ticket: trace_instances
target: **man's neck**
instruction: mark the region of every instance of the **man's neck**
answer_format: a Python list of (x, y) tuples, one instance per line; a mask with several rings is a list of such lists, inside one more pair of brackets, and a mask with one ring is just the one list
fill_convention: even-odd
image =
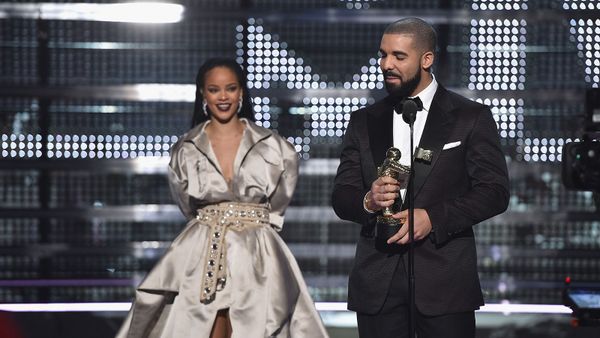
[(433, 78), (430, 72), (426, 72), (426, 73), (422, 78), (422, 79), (417, 87), (410, 96), (411, 97), (417, 96), (420, 93), (424, 90), (432, 83), (433, 79)]

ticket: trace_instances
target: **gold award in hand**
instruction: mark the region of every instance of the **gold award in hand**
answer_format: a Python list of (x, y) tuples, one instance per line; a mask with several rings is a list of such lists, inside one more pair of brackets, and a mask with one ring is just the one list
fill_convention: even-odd
[[(400, 164), (401, 153), (399, 149), (392, 147), (386, 151), (386, 158), (380, 167), (378, 167), (378, 176), (381, 177), (387, 176), (399, 181), (401, 185), (405, 185), (408, 180), (410, 173), (410, 167), (405, 165)], [(382, 214), (377, 217), (377, 225), (376, 236), (381, 240), (387, 240), (388, 239), (398, 232), (403, 223), (399, 220), (392, 217), (392, 215), (399, 211), (397, 205), (402, 203), (395, 203), (388, 207), (382, 208)], [(397, 198), (401, 201), (401, 196)]]

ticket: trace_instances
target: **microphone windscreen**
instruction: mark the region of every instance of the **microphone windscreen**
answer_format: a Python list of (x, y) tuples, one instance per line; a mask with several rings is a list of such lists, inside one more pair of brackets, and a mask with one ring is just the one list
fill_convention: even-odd
[(407, 99), (402, 101), (402, 115), (403, 119), (406, 123), (411, 124), (414, 122), (419, 107), (415, 101), (410, 99)]

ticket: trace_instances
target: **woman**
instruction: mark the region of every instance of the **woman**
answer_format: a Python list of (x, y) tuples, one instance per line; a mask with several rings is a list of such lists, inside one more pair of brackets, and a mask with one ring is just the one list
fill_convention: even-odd
[(196, 81), (197, 87), (193, 126), (172, 148), (168, 173), (172, 194), (189, 222), (162, 258), (137, 289), (135, 302), (118, 336), (135, 337), (250, 337), (328, 337), (314, 307), (294, 257), (276, 232), (282, 228), (284, 212), (292, 197), (298, 174), (298, 157), (292, 146), (284, 139), (271, 131), (253, 124), (251, 105), (243, 71), (235, 61), (227, 59), (210, 59), (200, 68)]

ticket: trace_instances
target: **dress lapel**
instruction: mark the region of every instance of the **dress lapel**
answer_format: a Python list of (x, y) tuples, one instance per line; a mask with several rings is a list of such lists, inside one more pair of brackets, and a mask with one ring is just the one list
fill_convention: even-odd
[(381, 107), (375, 107), (372, 112), (367, 118), (369, 141), (375, 168), (379, 167), (383, 163), (388, 149), (393, 146), (393, 109), (389, 97), (380, 102)]
[(222, 176), (223, 174), (220, 165), (212, 148), (208, 137), (205, 131), (205, 129), (209, 121), (207, 121), (195, 127), (186, 134), (185, 141), (193, 143), (198, 150), (204, 154), (204, 155)]
[[(256, 126), (252, 121), (242, 118), (242, 120), (246, 125), (243, 135), (234, 160), (233, 168), (235, 177), (248, 153), (257, 143), (271, 135), (269, 130)], [(205, 122), (192, 129), (186, 136), (185, 140), (193, 143), (198, 150), (203, 153), (222, 176), (222, 170), (211, 146), (207, 135), (205, 132), (205, 128), (208, 122)]]
[(234, 163), (234, 173), (238, 173), (241, 166), (248, 153), (257, 143), (270, 136), (271, 136), (271, 132), (267, 129), (258, 127), (255, 123), (244, 118), (240, 119), (246, 124), (246, 127), (235, 158)]

